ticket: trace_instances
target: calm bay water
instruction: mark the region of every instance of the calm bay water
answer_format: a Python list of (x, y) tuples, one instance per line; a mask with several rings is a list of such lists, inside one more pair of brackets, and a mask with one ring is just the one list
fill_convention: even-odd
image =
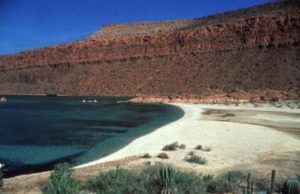
[[(117, 101), (122, 101), (128, 99), (121, 97), (55, 97), (21, 96), (7, 96), (8, 101), (4, 103), (0, 103), (0, 163), (5, 164), (3, 170), (6, 177), (27, 173), (43, 171), (52, 169), (54, 164), (65, 161), (74, 164), (80, 164), (100, 158), (113, 152), (119, 149), (134, 139), (170, 122), (178, 119), (183, 116), (183, 111), (176, 107), (170, 105), (154, 104), (141, 104), (117, 103)], [(89, 100), (97, 100), (98, 103), (83, 103), (82, 99)]]

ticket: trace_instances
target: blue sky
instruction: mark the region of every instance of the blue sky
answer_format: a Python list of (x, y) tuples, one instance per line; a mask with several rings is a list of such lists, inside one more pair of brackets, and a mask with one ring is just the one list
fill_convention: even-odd
[(269, 2), (272, 0), (0, 0), (0, 54), (10, 54), (33, 48), (37, 48), (74, 41), (85, 37), (93, 33), (99, 29), (105, 24), (131, 22), (169, 20), (174, 19), (195, 18), (199, 17), (250, 6)]

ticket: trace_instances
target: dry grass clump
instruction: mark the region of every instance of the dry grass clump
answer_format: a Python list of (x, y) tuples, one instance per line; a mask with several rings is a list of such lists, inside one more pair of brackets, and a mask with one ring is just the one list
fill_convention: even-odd
[(190, 163), (200, 164), (202, 165), (207, 163), (207, 160), (206, 159), (196, 155), (195, 154), (194, 152), (189, 152), (185, 158), (184, 160)]
[(162, 149), (162, 150), (167, 151), (173, 151), (177, 150), (178, 146), (179, 148), (178, 142), (175, 142), (164, 146)]
[(206, 147), (202, 149), (202, 151), (206, 151), (207, 152), (211, 151), (211, 148), (210, 147)]
[(157, 155), (157, 157), (161, 159), (169, 159), (169, 157), (166, 153), (162, 152)]
[(208, 152), (212, 150), (211, 149), (210, 147), (203, 147), (202, 145), (198, 145), (194, 148), (196, 150), (200, 150)]
[(185, 147), (185, 144), (183, 144), (179, 145), (178, 142), (175, 142), (164, 146), (162, 149), (164, 151), (174, 151), (178, 149), (178, 148), (181, 149), (185, 149), (186, 145)]
[(203, 149), (202, 145), (198, 145), (193, 149), (198, 150), (202, 150)]
[(186, 145), (184, 144), (182, 144), (178, 147), (181, 149), (185, 149), (186, 147)]
[(143, 158), (147, 159), (153, 157), (148, 153), (145, 154), (140, 157)]

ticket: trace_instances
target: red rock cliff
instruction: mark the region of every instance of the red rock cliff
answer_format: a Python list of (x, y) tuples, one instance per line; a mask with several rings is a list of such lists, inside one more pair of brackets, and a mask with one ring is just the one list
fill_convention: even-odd
[(218, 94), (232, 95), (247, 94), (251, 98), (251, 93), (262, 97), (268, 95), (278, 94), (287, 98), (298, 98), (300, 94), (300, 10), (298, 1), (263, 5), (243, 10), (235, 11), (193, 20), (171, 21), (151, 23), (137, 23), (106, 26), (98, 32), (84, 40), (72, 43), (27, 51), (13, 55), (0, 56), (0, 93), (7, 94), (31, 94), (56, 93), (68, 95), (82, 95), (171, 96), (192, 96), (203, 97)]

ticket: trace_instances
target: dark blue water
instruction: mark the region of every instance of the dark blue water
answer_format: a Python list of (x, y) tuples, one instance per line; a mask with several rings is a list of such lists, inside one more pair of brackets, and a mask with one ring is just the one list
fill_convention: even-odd
[[(127, 98), (115, 97), (57, 97), (7, 96), (8, 101), (4, 103), (0, 103), (0, 163), (6, 164), (3, 170), (6, 177), (27, 173), (43, 171), (52, 169), (54, 164), (61, 162), (69, 162), (75, 165), (80, 164), (100, 158), (119, 149), (134, 139), (183, 116), (183, 111), (176, 107), (170, 105), (154, 104), (142, 104), (118, 103), (116, 102)], [(99, 103), (82, 103), (82, 99), (91, 100), (97, 100)]]

